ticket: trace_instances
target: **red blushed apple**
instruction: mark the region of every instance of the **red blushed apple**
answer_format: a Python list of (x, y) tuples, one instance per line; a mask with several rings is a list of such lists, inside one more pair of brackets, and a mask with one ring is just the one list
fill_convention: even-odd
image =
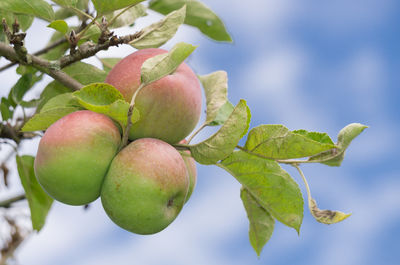
[(39, 182), (46, 192), (55, 199), (61, 202), (72, 205), (84, 205), (93, 201), (99, 197), (102, 183), (111, 162), (118, 150), (120, 144), (121, 138), (119, 131), (111, 119), (104, 115), (86, 110), (82, 110), (67, 115), (62, 118), (50, 126), (46, 131), (40, 142), (34, 165), (35, 174)]
[(143, 138), (132, 142), (118, 153), (111, 164), (102, 186), (101, 197), (102, 204), (109, 217), (119, 226), (129, 231), (140, 234), (154, 234), (166, 228), (177, 216), (184, 205), (189, 186), (189, 180), (185, 164), (179, 152), (172, 146), (158, 139), (147, 138)]
[[(159, 80), (148, 85), (141, 90), (137, 96), (135, 102), (135, 107), (140, 111), (140, 120), (132, 126), (128, 138), (132, 140), (145, 137), (161, 139), (171, 144), (177, 143), (190, 134), (198, 122), (201, 112), (202, 97), (200, 84), (195, 74), (186, 63), (182, 63), (175, 72)], [(140, 85), (141, 67), (144, 61), (159, 54), (166, 53), (164, 49), (145, 49), (135, 52), (121, 60), (118, 64), (115, 65), (106, 78), (105, 82), (110, 84), (117, 88), (122, 94), (126, 101), (130, 102), (134, 93)]]

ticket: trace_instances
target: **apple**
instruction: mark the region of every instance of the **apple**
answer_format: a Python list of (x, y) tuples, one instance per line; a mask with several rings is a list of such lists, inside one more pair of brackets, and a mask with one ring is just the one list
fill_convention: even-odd
[(119, 226), (131, 232), (139, 234), (154, 234), (166, 228), (177, 216), (183, 207), (188, 190), (189, 184), (189, 180), (185, 164), (179, 152), (173, 147), (167, 143), (157, 139), (149, 138), (141, 138), (131, 143), (119, 152), (112, 162), (103, 184), (101, 194), (101, 199), (103, 207), (111, 220)]
[[(195, 127), (199, 120), (201, 112), (202, 96), (200, 84), (195, 74), (186, 63), (182, 63), (175, 72), (159, 80), (148, 85), (141, 90), (137, 96), (135, 102), (135, 107), (139, 110), (141, 118), (137, 123), (133, 124), (129, 133), (129, 139), (132, 140), (140, 138), (155, 138), (160, 139), (171, 144), (177, 143), (189, 135)], [(126, 57), (113, 67), (106, 78), (105, 82), (110, 84), (117, 88), (122, 94), (126, 101), (130, 102), (134, 93), (140, 85), (141, 67), (144, 61), (159, 54), (168, 52), (161, 49), (150, 48), (137, 51)]]
[[(187, 202), (191, 196), (196, 185), (197, 179), (197, 173), (196, 164), (194, 159), (190, 154), (190, 150), (189, 152), (188, 150), (183, 152), (182, 157), (184, 161), (188, 172), (189, 180), (189, 187), (188, 194), (187, 194), (185, 202)], [(187, 140), (185, 139), (181, 141), (180, 140), (179, 144), (187, 144)]]
[(40, 141), (36, 158), (34, 164), (34, 171), (39, 183), (48, 194), (55, 199), (61, 202), (72, 205), (85, 205), (95, 200), (99, 197), (102, 183), (111, 162), (118, 150), (121, 140), (120, 132), (111, 119), (104, 115), (86, 110), (82, 110), (67, 115), (57, 121), (48, 128)]

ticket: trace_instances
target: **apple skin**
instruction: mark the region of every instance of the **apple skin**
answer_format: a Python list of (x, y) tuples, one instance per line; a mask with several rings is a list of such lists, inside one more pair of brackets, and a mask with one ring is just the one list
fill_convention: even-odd
[(103, 207), (111, 220), (119, 226), (131, 232), (139, 234), (154, 234), (166, 228), (177, 216), (181, 210), (184, 204), (189, 185), (189, 180), (185, 164), (180, 154), (175, 148), (163, 141), (151, 138), (142, 138), (131, 143), (119, 152), (112, 162), (103, 184), (101, 194), (101, 199)]
[(75, 205), (85, 205), (95, 200), (99, 197), (102, 183), (111, 162), (117, 152), (121, 141), (121, 137), (118, 129), (111, 120), (107, 116), (86, 110), (82, 110), (69, 114), (52, 124), (46, 131), (39, 144), (37, 155), (34, 164), (35, 175), (41, 185), (48, 194), (55, 199), (66, 204)]
[[(189, 187), (188, 194), (187, 194), (185, 202), (187, 202), (191, 196), (196, 185), (197, 179), (197, 174), (196, 163), (193, 157), (190, 156), (190, 151), (183, 151), (188, 155), (182, 154), (182, 157), (184, 161), (188, 172), (189, 180)], [(185, 139), (181, 141), (180, 140), (179, 144), (187, 144), (187, 140)]]
[[(140, 120), (136, 123), (132, 125), (129, 135), (130, 140), (141, 138), (155, 138), (160, 139), (171, 144), (177, 143), (192, 132), (199, 120), (201, 114), (202, 96), (201, 88), (198, 80), (195, 74), (186, 63), (182, 63), (175, 72), (159, 80), (148, 85), (142, 89), (136, 97), (135, 104), (140, 113)], [(134, 93), (140, 85), (140, 80), (141, 67), (144, 61), (159, 54), (168, 52), (161, 49), (149, 48), (151, 49), (143, 49), (133, 53), (123, 59), (117, 64), (113, 68), (109, 73), (105, 81), (118, 89), (122, 94), (126, 101), (130, 102)]]

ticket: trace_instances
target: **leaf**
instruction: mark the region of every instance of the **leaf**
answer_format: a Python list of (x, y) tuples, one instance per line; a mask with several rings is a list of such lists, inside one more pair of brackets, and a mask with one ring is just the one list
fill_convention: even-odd
[(67, 23), (63, 20), (55, 20), (51, 22), (47, 27), (55, 29), (55, 30), (61, 32), (59, 33), (66, 34), (68, 32), (69, 28)]
[(169, 14), (163, 19), (158, 22), (151, 25), (142, 29), (142, 33), (140, 37), (129, 43), (137, 49), (154, 48), (159, 47), (165, 43), (173, 37), (177, 31), (180, 25), (184, 22), (186, 12), (186, 8), (184, 5), (181, 9), (174, 11)]
[(157, 55), (148, 59), (142, 64), (141, 71), (141, 85), (144, 86), (156, 81), (174, 72), (183, 61), (194, 51), (196, 47), (192, 45), (181, 42), (177, 44), (167, 53)]
[(98, 60), (100, 60), (103, 66), (103, 70), (107, 73), (123, 58), (101, 58)]
[(333, 143), (326, 143), (326, 138), (321, 138), (323, 142), (317, 141), (319, 139), (315, 137), (314, 132), (309, 135), (303, 131), (299, 134), (294, 132), (290, 132), (284, 125), (261, 125), (254, 128), (250, 131), (244, 148), (253, 153), (261, 155), (271, 159), (286, 159), (306, 157), (311, 156), (336, 147)]
[[(110, 22), (109, 27), (110, 28), (117, 28), (132, 25), (139, 18), (147, 15), (145, 6), (141, 4), (136, 4), (138, 5), (133, 6), (127, 10), (123, 9), (114, 11), (114, 12), (108, 15), (106, 15), (107, 20)], [(118, 16), (114, 21), (112, 24), (111, 22), (115, 16)], [(123, 11), (124, 11), (120, 16), (119, 14)]]
[[(107, 74), (106, 72), (92, 65), (81, 62), (77, 62), (63, 69), (63, 71), (76, 80), (84, 85), (88, 85), (88, 84), (100, 82), (104, 82)], [(42, 93), (40, 97), (42, 101), (38, 107), (38, 112), (42, 108), (45, 103), (51, 98), (57, 95), (65, 93), (72, 92), (69, 88), (67, 88), (60, 83), (56, 81), (52, 81), (52, 82), (48, 84)]]
[(33, 75), (30, 73), (22, 75), (15, 85), (12, 87), (11, 91), (11, 95), (15, 103), (19, 104), (22, 100), (23, 97), (28, 90), (32, 87)]
[(33, 108), (37, 107), (40, 103), (40, 99), (31, 99), (33, 100), (25, 101), (21, 101), (20, 104), (22, 107), (27, 108)]
[(3, 121), (6, 121), (12, 118), (13, 115), (13, 111), (10, 110), (10, 107), (11, 105), (7, 98), (3, 97), (2, 97), (0, 105), (0, 109)]
[[(67, 41), (64, 42), (66, 43), (63, 43), (54, 48), (49, 50), (49, 51), (39, 57), (46, 59), (47, 60), (58, 60), (61, 56), (65, 54), (65, 52), (69, 49), (69, 45)], [(61, 39), (65, 39), (65, 35), (60, 32), (56, 31), (54, 33), (50, 39), (50, 40), (47, 45), (48, 46)]]
[(61, 6), (68, 7), (72, 6), (73, 7), (77, 6), (78, 0), (51, 0)]
[(108, 12), (120, 9), (143, 2), (145, 0), (112, 0), (114, 1), (106, 0), (92, 0), (94, 6), (98, 14), (98, 15), (107, 13)]
[(41, 112), (45, 112), (54, 109), (60, 108), (71, 107), (80, 108), (80, 105), (73, 93), (65, 93), (59, 95), (52, 98), (42, 107)]
[(264, 246), (270, 238), (274, 229), (275, 220), (268, 211), (266, 211), (246, 189), (242, 187), (240, 196), (247, 213), (248, 218), (250, 223), (249, 226), (249, 239), (252, 246), (256, 252), (259, 257)]
[(35, 114), (23, 127), (22, 130), (23, 132), (36, 131), (46, 130), (49, 127), (55, 122), (61, 118), (73, 112), (80, 110), (80, 108), (74, 107), (62, 107), (60, 108), (55, 108)]
[(266, 210), (276, 219), (286, 225), (295, 229), (299, 232), (303, 216), (303, 198), (297, 183), (291, 178), (289, 174), (280, 167), (278, 163), (272, 160), (264, 159), (247, 153), (242, 151), (236, 151), (217, 165), (229, 172), (233, 176), (250, 192), (261, 206)]
[(368, 126), (358, 123), (353, 123), (348, 125), (341, 130), (338, 135), (337, 148), (333, 149), (334, 150), (329, 150), (320, 154), (310, 157), (309, 161), (313, 161), (322, 163), (331, 166), (340, 166), (344, 158), (345, 151), (350, 144), (359, 134), (365, 130)]
[(207, 125), (210, 126), (215, 126), (222, 125), (229, 117), (234, 109), (234, 107), (232, 103), (228, 101), (227, 100), (223, 106), (219, 109), (217, 115), (214, 120)]
[(54, 12), (50, 4), (43, 0), (0, 0), (0, 9), (8, 11), (14, 13), (19, 13), (31, 15), (41, 18), (47, 21), (51, 21), (54, 20)]
[(338, 211), (326, 210), (320, 210), (317, 206), (316, 202), (314, 199), (310, 199), (312, 200), (309, 200), (309, 208), (311, 213), (316, 220), (321, 223), (328, 224), (332, 224), (340, 222), (352, 215), (350, 214), (346, 214), (342, 212)]
[(103, 106), (108, 105), (119, 99), (123, 100), (124, 98), (120, 92), (116, 88), (109, 84), (103, 83), (95, 83), (86, 86), (79, 90), (73, 93), (76, 98), (77, 96), (79, 103), (83, 102), (86, 104), (96, 106)]
[(313, 132), (309, 132), (305, 130), (296, 130), (292, 132), (298, 134), (299, 134), (304, 136), (312, 140), (322, 143), (330, 144), (334, 145), (333, 141), (331, 139), (327, 133)]
[(39, 231), (44, 226), (47, 215), (53, 202), (53, 199), (45, 193), (36, 179), (34, 171), (34, 157), (25, 155), (26, 156), (16, 156), (17, 167), (21, 182), (24, 189), (25, 193), (29, 206), (31, 214), (32, 226), (34, 230)]
[(196, 27), (204, 34), (212, 39), (219, 41), (233, 42), (223, 23), (219, 17), (209, 8), (201, 2), (194, 0), (152, 0), (149, 4), (149, 8), (162, 14), (167, 14), (174, 10), (178, 9), (185, 5), (187, 6), (187, 12), (185, 20), (185, 24), (187, 24)]
[(230, 155), (233, 151), (242, 137), (246, 134), (249, 126), (251, 114), (244, 100), (240, 100), (239, 102), (228, 119), (220, 129), (216, 133), (206, 140), (197, 144), (190, 146), (191, 155), (198, 163), (207, 165), (208, 164), (215, 164), (219, 161), (224, 159)]
[[(129, 103), (125, 101), (121, 93), (115, 88), (111, 85), (103, 83), (95, 83), (82, 88), (81, 90), (73, 93), (73, 94), (77, 99), (80, 105), (81, 105), (87, 109), (95, 112), (104, 114), (112, 118), (120, 123), (120, 125), (125, 126), (127, 123), (127, 115), (129, 108)], [(138, 121), (140, 117), (139, 112), (136, 108), (134, 108), (131, 120), (133, 124)]]
[[(33, 21), (34, 17), (32, 15), (22, 14), (15, 14), (11, 12), (5, 10), (1, 10), (1, 7), (0, 9), (0, 19), (2, 19), (4, 18), (9, 26), (11, 26), (15, 21), (15, 19), (17, 19), (20, 26), (20, 28), (22, 31), (26, 31), (31, 25)], [(1, 29), (0, 32), (3, 33), (3, 29)], [(0, 5), (1, 6), (1, 2)]]
[(203, 86), (205, 92), (207, 109), (206, 113), (207, 115), (205, 124), (209, 124), (213, 122), (219, 113), (219, 111), (224, 105), (227, 101), (228, 79), (226, 71), (218, 71), (207, 75), (199, 76), (199, 80), (200, 80)]

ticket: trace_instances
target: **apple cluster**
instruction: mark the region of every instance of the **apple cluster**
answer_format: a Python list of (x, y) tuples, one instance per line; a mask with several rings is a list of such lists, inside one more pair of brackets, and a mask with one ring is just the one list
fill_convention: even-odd
[[(191, 195), (196, 183), (196, 164), (188, 151), (180, 153), (171, 144), (184, 143), (186, 137), (192, 132), (200, 117), (202, 96), (199, 81), (191, 68), (183, 62), (174, 73), (148, 85), (139, 92), (135, 100), (135, 107), (140, 111), (140, 120), (133, 124), (129, 132), (130, 143), (119, 151), (121, 140), (120, 128), (107, 116), (87, 110), (74, 112), (60, 119), (49, 127), (40, 141), (34, 166), (37, 179), (46, 192), (56, 200), (71, 205), (86, 205), (100, 197), (104, 209), (113, 222), (126, 230), (140, 234), (154, 234), (166, 228), (177, 216)], [(126, 101), (130, 102), (133, 95), (140, 85), (140, 72), (143, 62), (156, 55), (167, 52), (161, 49), (143, 49), (128, 56), (115, 65), (108, 75), (105, 82), (111, 84), (121, 92)]]

